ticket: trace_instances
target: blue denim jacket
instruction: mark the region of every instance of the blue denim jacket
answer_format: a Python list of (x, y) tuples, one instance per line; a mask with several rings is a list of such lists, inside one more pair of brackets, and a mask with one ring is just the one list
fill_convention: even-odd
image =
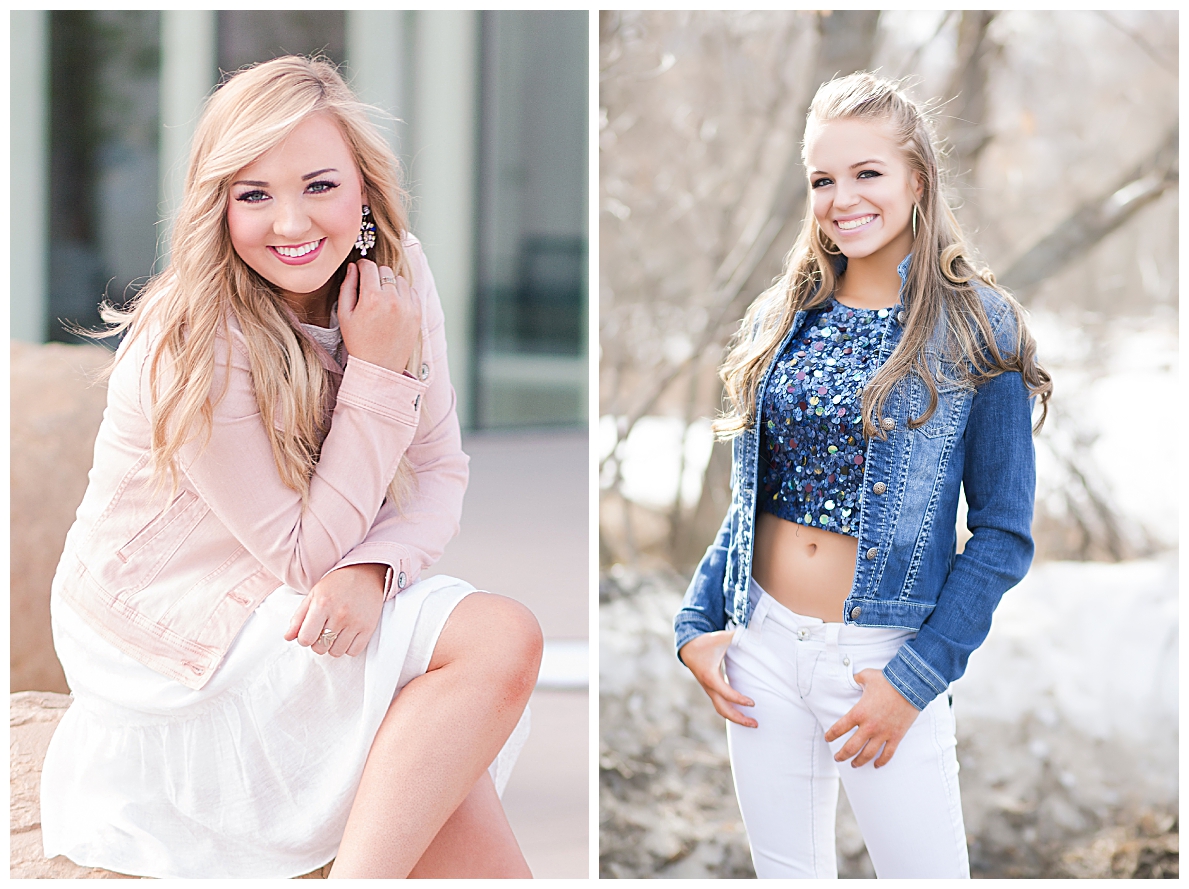
[[(1025, 575), (1033, 554), (1031, 523), (1035, 490), (1035, 464), (1031, 430), (1031, 399), (1018, 371), (1000, 374), (975, 388), (939, 383), (939, 405), (926, 425), (910, 430), (906, 422), (921, 415), (929, 403), (928, 389), (922, 380), (911, 374), (895, 387), (884, 405), (883, 424), (894, 421), (884, 440), (873, 436), (867, 444), (854, 581), (843, 608), (845, 623), (864, 626), (904, 628), (916, 631), (884, 669), (884, 675), (903, 696), (920, 710), (964, 673), (968, 657), (985, 639), (999, 598)], [(733, 440), (732, 501), (719, 532), (697, 568), (675, 620), (676, 648), (704, 633), (747, 624), (756, 603), (748, 597), (754, 534), (760, 432), (758, 422)], [(1000, 295), (988, 288), (978, 289), (1001, 351), (1010, 354), (1015, 346), (1014, 316)], [(960, 555), (956, 554), (956, 518), (959, 490), (964, 488), (970, 537)], [(880, 347), (880, 363), (886, 360), (902, 336), (902, 314), (896, 313)], [(758, 385), (755, 410), (761, 415), (771, 364)], [(799, 311), (776, 356), (802, 327), (806, 313)], [(929, 348), (926, 356), (932, 370), (939, 369), (939, 350)], [(909, 258), (898, 267), (903, 283)], [(878, 481), (887, 486), (877, 495), (873, 487)]]

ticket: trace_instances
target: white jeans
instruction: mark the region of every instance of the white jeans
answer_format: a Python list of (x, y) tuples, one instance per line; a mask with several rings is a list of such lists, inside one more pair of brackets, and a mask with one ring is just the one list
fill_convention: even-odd
[(970, 877), (959, 791), (954, 717), (946, 694), (938, 697), (919, 715), (887, 765), (875, 770), (874, 760), (857, 769), (832, 759), (851, 733), (827, 745), (825, 732), (860, 699), (862, 691), (853, 674), (867, 668), (882, 669), (913, 631), (850, 626), (795, 614), (765, 593), (753, 580), (751, 594), (760, 597), (748, 627), (738, 629), (725, 658), (730, 685), (757, 703), (754, 708), (744, 708), (759, 724), (757, 729), (726, 723), (734, 781), (758, 877), (837, 878), (834, 825), (840, 776), (879, 878)]

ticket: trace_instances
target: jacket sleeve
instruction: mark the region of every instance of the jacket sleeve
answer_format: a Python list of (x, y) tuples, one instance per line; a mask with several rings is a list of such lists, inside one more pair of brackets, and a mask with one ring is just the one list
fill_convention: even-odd
[(945, 581), (935, 607), (912, 641), (905, 643), (883, 671), (887, 679), (920, 710), (965, 672), (968, 656), (987, 638), (993, 613), (1004, 593), (1022, 579), (1031, 564), (1034, 549), (1031, 528), (1035, 491), (1035, 457), (1031, 429), (1031, 399), (1019, 372), (1006, 372), (984, 382), (975, 393), (964, 433), (963, 486), (968, 507), (967, 526), (972, 534)]
[(415, 583), (422, 571), (437, 562), (447, 544), (458, 532), (464, 494), (468, 480), (468, 456), (462, 451), (455, 393), (451, 384), (446, 357), (445, 318), (429, 267), (418, 244), (410, 250), (414, 266), (414, 287), (423, 294), (423, 309), (427, 323), (425, 358), (431, 376), (422, 400), (418, 428), (405, 454), (415, 474), (414, 484), (400, 504), (384, 503), (366, 536), (332, 567), (338, 568), (361, 563), (383, 563), (391, 568), (389, 595)]
[(195, 435), (179, 452), (179, 468), (204, 502), (250, 554), (283, 583), (305, 593), (368, 536), (380, 510), (386, 488), (396, 472), (399, 461), (412, 444), (423, 407), (426, 384), (404, 373), (391, 371), (352, 357), (347, 362), (331, 422), (305, 501), (281, 480), (256, 400), (246, 346), (241, 333), (232, 326), (227, 338), (219, 337), (212, 391), (220, 396), (214, 406), (209, 436)]
[(693, 575), (682, 604), (674, 619), (675, 647), (680, 660), (680, 649), (693, 638), (705, 633), (726, 629), (726, 617), (724, 591), (727, 553), (732, 520), (736, 507), (733, 501), (714, 540), (708, 548)]

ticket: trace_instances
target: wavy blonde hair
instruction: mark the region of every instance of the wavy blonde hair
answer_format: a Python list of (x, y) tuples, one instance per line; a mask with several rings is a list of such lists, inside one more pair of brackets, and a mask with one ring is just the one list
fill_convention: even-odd
[[(408, 225), (398, 160), (333, 65), (324, 59), (286, 56), (243, 69), (224, 82), (207, 101), (193, 139), (182, 204), (174, 224), (169, 267), (151, 281), (126, 310), (105, 303), (101, 308), (107, 336), (129, 329), (133, 338), (152, 328), (155, 340), (149, 376), (152, 401), (151, 453), (159, 480), (169, 477), (177, 488), (177, 455), (186, 441), (210, 431), (214, 407), (222, 393), (213, 392), (217, 337), (228, 337), (229, 318), (235, 317), (245, 337), (256, 398), (281, 480), (305, 500), (330, 420), (330, 376), (319, 357), (319, 350), (273, 284), (246, 265), (233, 248), (226, 219), (232, 176), (280, 143), (313, 113), (328, 114), (335, 120), (357, 163), (376, 232), (376, 244), (367, 257), (412, 281), (411, 268), (401, 242)], [(387, 493), (393, 503), (399, 502), (413, 475), (404, 457)], [(335, 294), (349, 262), (360, 258), (354, 248), (332, 279)]]
[[(886, 399), (899, 382), (914, 372), (927, 386), (930, 401), (922, 416), (909, 419), (909, 428), (918, 428), (929, 420), (938, 405), (937, 382), (926, 361), (926, 346), (940, 329), (944, 361), (953, 365), (957, 384), (971, 387), (1004, 372), (1019, 371), (1030, 394), (1038, 396), (1043, 409), (1034, 431), (1043, 425), (1052, 388), (1050, 377), (1037, 362), (1035, 341), (1027, 330), (1019, 303), (998, 285), (989, 269), (975, 264), (958, 222), (945, 197), (935, 131), (927, 113), (903, 94), (900, 84), (861, 71), (823, 84), (814, 96), (807, 119), (806, 139), (812, 127), (834, 120), (855, 119), (887, 124), (911, 171), (917, 172), (923, 189), (916, 205), (918, 220), (902, 298), (907, 314), (903, 336), (895, 350), (862, 391), (863, 435), (887, 437), (878, 422)], [(810, 191), (803, 225), (780, 278), (751, 304), (720, 369), (728, 405), (713, 426), (720, 439), (732, 438), (755, 425), (757, 387), (798, 312), (823, 304), (835, 291), (838, 281), (833, 261), (841, 250), (826, 237), (814, 218)], [(1014, 321), (1014, 344), (1006, 355), (997, 347), (995, 333), (974, 282), (999, 293)]]

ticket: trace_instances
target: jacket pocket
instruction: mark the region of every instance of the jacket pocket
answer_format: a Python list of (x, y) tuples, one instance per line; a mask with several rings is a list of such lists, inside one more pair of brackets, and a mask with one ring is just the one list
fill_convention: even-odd
[(94, 580), (111, 595), (123, 598), (137, 594), (151, 584), (210, 510), (193, 491), (183, 490), (162, 510), (154, 515), (134, 533), (128, 536), (128, 527), (135, 528), (148, 511), (143, 509), (145, 501), (125, 492), (124, 498), (112, 509), (104, 526), (96, 528), (79, 556)]
[[(929, 438), (936, 438), (948, 434), (954, 430), (964, 392), (958, 378), (958, 370), (952, 363), (943, 361), (930, 351), (926, 357), (927, 363), (934, 374), (934, 382), (937, 392), (937, 405), (927, 422), (913, 430)], [(923, 379), (913, 376), (912, 418), (916, 419), (924, 414), (930, 402), (928, 385)]]
[(135, 555), (162, 535), (187, 511), (188, 507), (198, 499), (196, 494), (187, 490), (182, 490), (175, 499), (116, 552), (116, 557), (126, 565)]

